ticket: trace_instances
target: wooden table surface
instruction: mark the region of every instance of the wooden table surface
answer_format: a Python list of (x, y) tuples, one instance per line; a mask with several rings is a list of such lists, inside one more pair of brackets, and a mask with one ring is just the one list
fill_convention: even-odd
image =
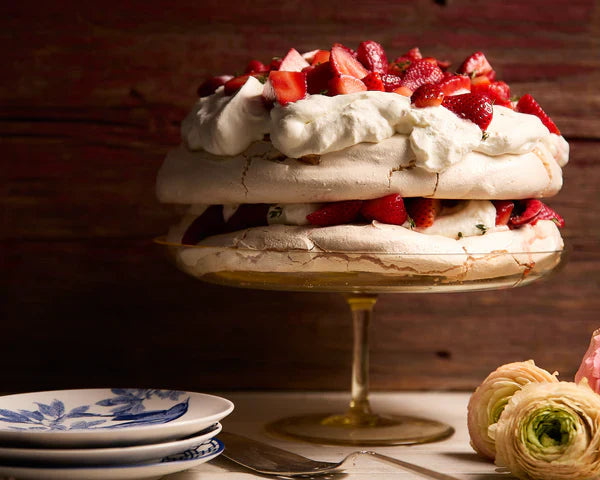
[(381, 295), (372, 331), (372, 384), (377, 389), (472, 389), (493, 369), (505, 362), (534, 358), (538, 364), (570, 380), (595, 328), (600, 304), (599, 150), (600, 146), (600, 3), (594, 0), (475, 1), (471, 0), (371, 2), (328, 2), (324, 1), (254, 2), (187, 1), (69, 2), (4, 2), (0, 8), (0, 29), (3, 72), (0, 84), (0, 253), (1, 383), (5, 391), (98, 386), (154, 386), (187, 390), (228, 389), (346, 389), (349, 383), (351, 331), (347, 309), (340, 295), (248, 291), (205, 285), (178, 272), (152, 242), (176, 218), (174, 212), (154, 199), (154, 178), (167, 150), (179, 142), (179, 123), (194, 101), (196, 88), (206, 75), (240, 71), (252, 57), (265, 61), (294, 47), (304, 51), (341, 42), (353, 47), (366, 38), (383, 43), (392, 58), (418, 45), (425, 54), (453, 60), (455, 66), (474, 50), (482, 50), (515, 94), (532, 93), (556, 122), (573, 149), (562, 192), (548, 202), (567, 219), (563, 235), (571, 253), (567, 266), (551, 280), (520, 289), (467, 294)]

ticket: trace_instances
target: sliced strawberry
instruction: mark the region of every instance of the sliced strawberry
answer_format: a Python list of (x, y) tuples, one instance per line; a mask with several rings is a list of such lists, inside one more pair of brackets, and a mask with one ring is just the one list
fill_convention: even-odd
[(405, 96), (410, 98), (413, 94), (413, 91), (406, 87), (402, 86), (401, 86), (394, 90), (393, 91), (393, 92), (400, 95)]
[(470, 78), (471, 86), (471, 90), (472, 92), (474, 88), (481, 88), (485, 89), (487, 87), (491, 84), (491, 80), (486, 76), (480, 76), (476, 77)]
[(417, 227), (424, 228), (431, 226), (440, 212), (442, 207), (442, 203), (440, 199), (417, 197), (415, 198), (410, 198), (405, 200), (405, 204), (408, 214), (412, 219)]
[(402, 196), (398, 194), (392, 194), (377, 199), (369, 200), (364, 202), (360, 211), (364, 218), (370, 221), (375, 220), (384, 223), (397, 225), (401, 225), (407, 220), (407, 213)]
[(444, 98), (444, 93), (439, 85), (427, 84), (419, 87), (411, 96), (411, 101), (416, 107), (420, 108), (437, 106), (441, 105)]
[(302, 72), (271, 71), (263, 92), (263, 99), (266, 104), (271, 104), (275, 101), (284, 106), (291, 102), (297, 101), (306, 97), (307, 91), (306, 74)]
[(509, 225), (513, 227), (520, 226), (528, 223), (532, 223), (536, 217), (540, 214), (544, 205), (539, 199), (527, 199), (516, 203), (514, 212), (509, 221)]
[(543, 204), (542, 209), (533, 222), (534, 225), (537, 221), (542, 220), (550, 220), (554, 221), (556, 225), (560, 228), (564, 227), (565, 223), (564, 219), (555, 211), (547, 205)]
[(324, 63), (329, 61), (330, 59), (330, 52), (327, 50), (317, 50), (311, 62), (311, 65), (316, 65)]
[(198, 88), (197, 93), (199, 97), (203, 97), (211, 95), (215, 92), (217, 88), (226, 83), (234, 77), (230, 75), (223, 75), (221, 76), (217, 76), (211, 77), (204, 81)]
[(393, 62), (388, 65), (388, 74), (396, 75), (399, 76), (403, 75), (404, 71), (407, 69), (411, 62), (407, 60), (408, 61), (397, 62)]
[(493, 116), (493, 110), (491, 100), (485, 95), (473, 93), (449, 96), (444, 98), (442, 105), (447, 108), (460, 117), (471, 121), (478, 125), (484, 131), (489, 125)]
[(348, 75), (338, 75), (329, 80), (328, 85), (328, 91), (329, 95), (333, 96), (341, 94), (346, 94), (358, 92), (367, 90), (366, 85), (360, 80), (352, 76)]
[(387, 73), (388, 67), (388, 62), (387, 57), (383, 48), (379, 43), (371, 40), (360, 43), (357, 51), (357, 59), (361, 62), (364, 67), (373, 72), (383, 74)]
[(493, 203), (496, 209), (496, 217), (495, 226), (508, 225), (511, 215), (515, 206), (514, 201), (504, 200), (494, 200)]
[(246, 82), (251, 75), (252, 74), (246, 74), (231, 79), (224, 84), (224, 93), (227, 95), (231, 95), (237, 92)]
[(400, 76), (391, 74), (382, 74), (381, 77), (385, 90), (389, 92), (394, 91), (402, 85), (402, 79)]
[(458, 69), (458, 73), (466, 74), (474, 77), (487, 74), (492, 71), (492, 68), (485, 56), (481, 51), (477, 51), (465, 59), (465, 60)]
[(548, 129), (552, 133), (560, 135), (560, 131), (554, 123), (541, 107), (530, 94), (527, 94), (522, 97), (519, 100), (516, 107), (516, 111), (519, 112), (529, 114), (536, 115)]
[(269, 71), (279, 70), (280, 67), (282, 62), (282, 59), (278, 57), (273, 57), (268, 67)]
[(306, 217), (310, 224), (323, 227), (350, 223), (354, 221), (358, 218), (363, 201), (359, 200), (352, 200), (348, 201), (344, 201), (329, 203), (325, 205), (318, 210), (310, 214)]
[(357, 60), (349, 53), (347, 48), (341, 45), (332, 47), (330, 57), (330, 64), (335, 75), (348, 75), (360, 79), (364, 78), (369, 73), (358, 60)]
[(323, 63), (306, 67), (303, 71), (306, 75), (308, 94), (321, 94), (328, 90), (328, 82), (333, 77), (329, 61)]
[(464, 75), (454, 75), (445, 73), (443, 78), (437, 85), (441, 88), (443, 93), (447, 96), (452, 95), (456, 92), (464, 89), (471, 91), (471, 83), (469, 77)]
[(497, 77), (496, 71), (492, 69), (484, 75), (492, 82), (496, 81), (496, 77)]
[(446, 60), (437, 60), (437, 63), (438, 67), (444, 71), (449, 70), (447, 69), (451, 66), (451, 62)]
[(343, 49), (349, 54), (353, 57), (355, 58), (357, 57), (357, 53), (355, 51), (348, 47), (340, 43), (335, 43), (332, 45), (332, 49), (334, 47), (338, 47)]
[(245, 71), (245, 73), (249, 73), (266, 72), (270, 69), (269, 68), (261, 62), (257, 60), (251, 60), (247, 65)]
[(411, 63), (422, 59), (423, 58), (419, 48), (418, 47), (414, 47), (407, 52), (403, 55), (395, 59), (394, 62), (398, 63), (407, 62), (405, 61), (411, 62)]
[(295, 48), (291, 48), (283, 59), (278, 69), (279, 71), (298, 72), (302, 71), (303, 67), (304, 68), (310, 65)]
[(376, 72), (372, 72), (365, 76), (362, 80), (368, 90), (375, 91), (386, 91), (380, 74)]
[(320, 50), (316, 49), (314, 50), (302, 53), (301, 56), (311, 65), (314, 58), (314, 57), (317, 53)]
[(414, 92), (419, 86), (426, 84), (432, 84), (437, 83), (443, 79), (444, 75), (441, 69), (434, 63), (423, 59), (412, 63), (406, 70), (402, 79), (401, 86), (407, 87)]
[[(504, 82), (500, 81), (490, 82), (481, 82), (473, 83), (471, 91), (474, 93), (478, 93), (487, 95), (492, 100), (495, 105), (500, 105), (508, 108), (512, 108), (512, 104), (510, 100), (510, 87)], [(487, 81), (487, 77), (476, 77), (479, 78), (486, 78)]]

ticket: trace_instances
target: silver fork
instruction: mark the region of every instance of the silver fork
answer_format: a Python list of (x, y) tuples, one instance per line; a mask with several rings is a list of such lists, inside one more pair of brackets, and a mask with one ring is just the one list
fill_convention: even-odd
[(225, 448), (223, 456), (234, 462), (258, 473), (267, 475), (288, 476), (286, 477), (326, 474), (343, 471), (347, 465), (359, 456), (365, 455), (402, 468), (420, 475), (426, 478), (438, 480), (460, 480), (454, 477), (430, 470), (426, 468), (371, 451), (358, 451), (351, 453), (339, 462), (331, 462), (315, 461), (288, 451), (229, 432), (221, 432), (217, 437), (223, 441)]

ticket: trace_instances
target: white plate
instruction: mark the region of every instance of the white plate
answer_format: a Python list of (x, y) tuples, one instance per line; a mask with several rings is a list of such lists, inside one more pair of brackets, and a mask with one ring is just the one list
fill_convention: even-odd
[(233, 410), (233, 404), (224, 398), (200, 393), (149, 389), (87, 389), (29, 393), (0, 397), (0, 443), (6, 446), (44, 446), (55, 448), (106, 446), (126, 446), (156, 443), (183, 438), (209, 427), (222, 419)]
[(0, 447), (0, 464), (37, 465), (43, 464), (48, 465), (76, 465), (80, 466), (91, 465), (125, 465), (145, 462), (149, 463), (177, 453), (196, 448), (216, 436), (222, 429), (221, 423), (217, 423), (208, 429), (181, 440), (154, 444), (112, 448), (53, 449), (31, 448), (6, 448)]
[(220, 441), (213, 439), (193, 450), (189, 450), (174, 456), (163, 458), (159, 463), (117, 466), (79, 467), (22, 467), (0, 466), (0, 476), (14, 477), (20, 480), (110, 480), (145, 480), (157, 479), (165, 475), (189, 469), (213, 459), (223, 451), (224, 447)]

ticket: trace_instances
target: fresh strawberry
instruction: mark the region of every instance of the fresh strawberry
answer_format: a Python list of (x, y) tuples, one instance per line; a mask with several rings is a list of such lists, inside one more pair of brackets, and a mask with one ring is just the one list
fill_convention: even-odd
[(319, 94), (325, 92), (328, 88), (328, 83), (332, 76), (331, 68), (328, 61), (323, 63), (309, 66), (303, 69), (303, 72), (306, 73), (308, 94)]
[(497, 77), (496, 71), (492, 69), (484, 75), (492, 82), (496, 81), (496, 77)]
[(211, 95), (215, 92), (217, 88), (226, 83), (234, 77), (230, 75), (223, 75), (221, 76), (217, 76), (211, 77), (204, 81), (198, 88), (197, 93), (199, 97), (203, 97)]
[(485, 56), (481, 51), (478, 51), (469, 56), (461, 65), (458, 70), (458, 73), (466, 74), (473, 77), (484, 75), (492, 71), (492, 68)]
[(491, 100), (485, 95), (473, 93), (449, 96), (444, 98), (442, 105), (447, 108), (460, 117), (471, 121), (478, 125), (484, 131), (489, 125), (493, 116), (493, 110)]
[(303, 67), (304, 68), (310, 65), (300, 54), (295, 48), (291, 48), (283, 59), (279, 67), (278, 71), (298, 72), (302, 71)]
[(273, 57), (268, 67), (269, 71), (274, 71), (279, 70), (280, 67), (282, 62), (282, 59), (278, 57)]
[(440, 199), (420, 197), (407, 199), (405, 204), (408, 214), (414, 222), (417, 227), (424, 228), (431, 226), (440, 212), (442, 207), (442, 203)]
[(512, 104), (510, 100), (510, 87), (505, 82), (499, 81), (491, 82), (485, 77), (476, 77), (479, 78), (486, 78), (487, 82), (477, 82), (472, 84), (471, 92), (476, 93), (485, 94), (492, 100), (495, 105), (500, 105), (508, 108), (512, 108)]
[(357, 53), (355, 51), (348, 47), (340, 43), (335, 43), (332, 45), (332, 49), (334, 47), (338, 47), (343, 49), (350, 55), (355, 58), (357, 57)]
[(414, 92), (419, 86), (426, 84), (432, 84), (437, 83), (443, 79), (444, 75), (441, 69), (434, 63), (424, 60), (419, 60), (412, 63), (406, 70), (402, 79), (401, 86), (407, 87)]
[(537, 223), (537, 221), (542, 220), (550, 220), (554, 221), (556, 225), (560, 228), (564, 227), (565, 223), (564, 219), (555, 211), (544, 203), (540, 212), (534, 220), (533, 224)]
[(439, 85), (427, 84), (419, 87), (411, 96), (411, 102), (418, 108), (437, 106), (441, 105), (444, 98), (444, 93)]
[(515, 205), (513, 201), (505, 200), (494, 200), (493, 203), (496, 209), (496, 217), (495, 226), (508, 225), (509, 221)]
[(348, 75), (360, 79), (364, 78), (369, 73), (358, 60), (357, 60), (349, 53), (347, 48), (341, 45), (332, 47), (330, 57), (330, 64), (335, 75)]
[(317, 49), (311, 51), (305, 52), (301, 54), (302, 58), (306, 60), (311, 65), (314, 58), (314, 56), (320, 51)]
[(386, 92), (390, 92), (395, 90), (401, 86), (402, 82), (402, 78), (399, 76), (391, 74), (384, 74), (380, 76)]
[(251, 60), (247, 65), (245, 71), (245, 73), (249, 73), (266, 72), (270, 69), (261, 62), (257, 60)]
[(532, 223), (536, 217), (540, 214), (544, 205), (539, 199), (527, 199), (516, 203), (514, 212), (509, 221), (509, 226), (515, 227), (530, 223)]
[(407, 220), (407, 214), (403, 199), (400, 194), (392, 194), (377, 199), (369, 200), (364, 202), (360, 211), (364, 218), (370, 221), (375, 220), (384, 223), (397, 225), (401, 225)]
[(486, 88), (491, 84), (491, 80), (486, 76), (480, 76), (476, 77), (470, 78), (471, 86), (471, 90), (472, 92), (474, 88), (481, 88), (485, 89)]
[(437, 63), (438, 67), (444, 71), (449, 70), (447, 69), (451, 66), (451, 62), (446, 60), (437, 60)]
[(387, 57), (383, 48), (379, 43), (371, 40), (360, 43), (357, 51), (357, 59), (361, 62), (364, 67), (373, 72), (381, 74), (387, 73), (388, 67), (388, 62)]
[(554, 123), (541, 107), (530, 94), (527, 94), (522, 97), (519, 100), (516, 107), (516, 111), (519, 112), (529, 114), (536, 115), (548, 129), (552, 133), (560, 135), (560, 131)]
[(413, 62), (420, 60), (423, 58), (419, 48), (418, 47), (414, 47), (407, 52), (403, 55), (395, 59), (394, 62), (395, 62), (399, 63), (407, 61), (412, 63)]
[(399, 76), (403, 75), (404, 71), (407, 69), (411, 62), (409, 61), (405, 61), (403, 62), (393, 62), (388, 65), (388, 71), (387, 69), (388, 74), (396, 75)]
[(312, 65), (316, 65), (324, 63), (329, 61), (330, 59), (330, 52), (327, 50), (317, 50), (317, 51), (312, 59), (311, 64)]
[(231, 79), (224, 84), (224, 93), (227, 95), (231, 95), (237, 92), (246, 82), (251, 75), (250, 74), (246, 74)]
[(464, 75), (456, 75), (445, 73), (443, 78), (437, 85), (441, 88), (444, 95), (447, 96), (451, 95), (460, 90), (471, 90), (471, 83), (469, 77)]
[(263, 99), (267, 105), (271, 105), (276, 101), (283, 106), (301, 99), (305, 98), (307, 91), (306, 74), (302, 72), (271, 71), (263, 92)]
[(338, 75), (329, 80), (328, 85), (328, 91), (329, 95), (333, 96), (335, 95), (353, 93), (367, 90), (366, 85), (360, 80), (352, 76), (348, 75)]
[(362, 80), (368, 90), (375, 91), (386, 91), (380, 74), (376, 72), (372, 72), (365, 76)]
[(393, 91), (393, 92), (400, 95), (405, 96), (410, 98), (413, 94), (413, 91), (406, 87), (402, 86), (401, 86), (394, 90)]
[(350, 200), (330, 203), (326, 204), (316, 211), (310, 214), (306, 217), (310, 224), (323, 227), (350, 223), (354, 221), (358, 218), (363, 201), (359, 200)]

